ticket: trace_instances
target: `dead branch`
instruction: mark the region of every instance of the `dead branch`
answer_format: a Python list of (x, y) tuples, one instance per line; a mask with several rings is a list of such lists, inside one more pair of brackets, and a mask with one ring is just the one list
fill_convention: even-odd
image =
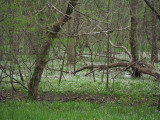
[(160, 22), (160, 14), (158, 14), (158, 13), (152, 5), (151, 7), (151, 4), (147, 1), (149, 0), (144, 0), (145, 2), (151, 10), (152, 10), (159, 20)]
[(129, 28), (131, 26), (126, 26), (128, 27), (118, 29), (108, 30), (97, 31), (93, 32), (93, 31), (86, 33), (78, 34), (73, 36), (76, 37), (86, 35), (90, 35), (103, 34), (107, 34), (117, 31), (121, 31)]
[[(91, 65), (87, 65), (83, 67), (76, 70), (75, 73), (77, 73), (86, 69), (91, 69), (93, 67), (94, 68), (98, 68), (102, 70), (103, 70), (107, 69), (107, 65), (100, 65), (96, 64), (98, 65), (94, 64), (93, 66)], [(110, 63), (108, 66), (108, 68), (121, 67), (125, 67), (129, 66), (129, 63), (125, 62), (127, 63)]]
[[(110, 39), (109, 42), (113, 47), (117, 48), (121, 48), (125, 50), (125, 51), (128, 55), (130, 59), (130, 62), (134, 61), (133, 60), (133, 58), (131, 54), (128, 49), (124, 46), (118, 46), (112, 43)], [(107, 37), (107, 34), (106, 35)]]
[[(133, 67), (133, 68), (138, 70), (140, 72), (144, 74), (147, 74), (156, 78), (156, 80), (160, 81), (160, 71), (156, 70), (155, 68), (153, 69), (147, 67), (146, 68), (144, 64), (143, 66), (143, 63), (138, 64), (134, 63), (134, 64), (131, 62), (127, 62), (123, 63), (110, 63), (108, 66), (108, 68), (124, 67), (125, 67), (126, 70), (128, 66), (129, 67)], [(107, 65), (87, 65), (85, 66), (80, 68), (75, 71), (75, 74), (86, 69), (97, 69), (97, 68), (102, 70), (106, 70), (107, 69)], [(142, 59), (140, 60), (139, 61), (139, 62), (143, 60)]]
[[(60, 71), (62, 70), (60, 69), (55, 69), (48, 67), (46, 67), (46, 70), (55, 71), (61, 72)], [(71, 72), (65, 71), (63, 69), (63, 73), (69, 74)]]
[[(101, 54), (91, 54), (94, 56), (103, 57), (107, 57), (107, 55)], [(92, 55), (89, 53), (81, 53), (76, 56), (83, 56)], [(113, 59), (117, 59), (116, 60), (128, 62), (128, 60), (122, 59), (117, 58), (109, 56)]]
[(116, 74), (113, 78), (113, 79), (117, 77), (118, 75), (127, 70), (134, 65), (144, 60), (146, 58), (142, 58), (142, 59), (134, 62), (124, 69)]

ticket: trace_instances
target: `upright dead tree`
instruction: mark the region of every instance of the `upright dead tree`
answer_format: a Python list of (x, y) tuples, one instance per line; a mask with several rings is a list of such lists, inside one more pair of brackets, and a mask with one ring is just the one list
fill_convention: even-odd
[(36, 100), (38, 95), (38, 87), (41, 79), (41, 75), (42, 75), (44, 69), (47, 62), (47, 59), (46, 58), (49, 53), (50, 46), (52, 45), (52, 41), (56, 38), (58, 33), (61, 29), (61, 28), (67, 21), (71, 19), (71, 17), (70, 16), (73, 11), (73, 9), (76, 5), (78, 0), (70, 0), (70, 3), (69, 1), (68, 6), (64, 17), (57, 23), (52, 26), (51, 30), (48, 30), (52, 32), (48, 32), (48, 34), (49, 40), (45, 41), (36, 59), (36, 62), (33, 74), (30, 80), (28, 87), (28, 98), (32, 100)]

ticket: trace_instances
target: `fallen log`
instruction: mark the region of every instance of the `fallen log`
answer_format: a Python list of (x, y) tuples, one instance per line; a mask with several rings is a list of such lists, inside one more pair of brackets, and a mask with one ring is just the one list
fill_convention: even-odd
[[(82, 56), (80, 57), (85, 56), (90, 56), (91, 54), (89, 53), (81, 53), (76, 56)], [(121, 59), (114, 57), (111, 56), (109, 57), (116, 60), (128, 62), (128, 60), (122, 59)], [(107, 57), (107, 55), (101, 54), (92, 54), (94, 56), (99, 57)], [(117, 52), (117, 54), (118, 54), (118, 53)]]
[[(107, 69), (107, 65), (101, 65), (96, 64), (92, 65), (87, 65), (78, 69), (74, 72), (75, 74), (86, 69), (93, 69), (91, 68), (95, 69), (93, 68), (98, 68), (102, 70), (103, 70)], [(128, 61), (127, 63), (110, 63), (108, 66), (108, 68), (121, 67), (125, 67), (129, 66), (129, 65)]]
[(146, 74), (154, 77), (154, 79), (155, 77), (157, 81), (160, 81), (160, 71), (156, 70), (154, 67), (150, 67), (152, 66), (146, 63), (141, 63), (143, 62), (136, 64), (131, 63), (133, 62), (126, 62), (124, 63), (111, 63), (107, 66), (108, 65), (100, 65), (96, 64), (92, 65), (87, 65), (80, 68), (75, 71), (74, 74), (75, 74), (86, 69), (90, 69), (94, 70), (92, 69), (97, 69), (97, 68), (101, 70), (106, 70), (108, 66), (108, 68), (124, 67), (127, 68), (128, 66), (130, 67), (134, 67), (132, 68), (136, 69), (143, 74)]
[(121, 73), (127, 70), (134, 65), (138, 63), (144, 59), (146, 58), (142, 58), (142, 59), (134, 62), (121, 71), (114, 76), (113, 79), (119, 75)]

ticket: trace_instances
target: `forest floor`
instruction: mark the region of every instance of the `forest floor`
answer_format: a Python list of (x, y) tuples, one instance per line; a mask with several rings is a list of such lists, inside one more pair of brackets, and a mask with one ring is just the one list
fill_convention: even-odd
[[(138, 102), (134, 97), (123, 97), (125, 96), (120, 97), (112, 95), (85, 95), (67, 94), (55, 94), (46, 92), (42, 92), (39, 94), (38, 101), (42, 102), (49, 101), (47, 102), (51, 103), (55, 101), (63, 102), (76, 101), (82, 101), (86, 102), (102, 104), (104, 103), (119, 104), (134, 105), (134, 106), (138, 105), (147, 104), (149, 102), (151, 102), (152, 103), (148, 106), (157, 106), (157, 96), (154, 96), (151, 98), (155, 97), (155, 101), (154, 101), (149, 98), (146, 98), (148, 97), (138, 99)], [(8, 100), (27, 100), (27, 92), (17, 91), (0, 91), (0, 102), (4, 102)], [(125, 100), (123, 99), (125, 98)]]
[[(82, 95), (66, 94), (54, 94), (50, 93), (44, 92), (40, 94), (38, 98), (38, 101), (47, 101), (51, 103), (51, 102), (56, 101), (64, 102), (73, 101), (85, 101), (93, 103), (93, 102), (98, 103), (103, 103), (107, 102), (108, 103), (116, 103), (120, 98), (114, 96), (102, 95)], [(23, 100), (27, 98), (27, 94), (26, 92), (16, 91), (0, 91), (0, 101), (13, 100)]]
[(27, 90), (26, 90), (17, 84), (13, 84), (16, 91), (14, 91), (10, 84), (7, 84), (3, 81), (0, 86), (0, 119), (3, 120), (9, 119), (18, 120), (24, 119), (25, 120), (53, 120), (51, 119), (58, 120), (94, 120), (140, 120), (149, 120), (153, 119), (155, 120), (159, 120), (160, 114), (157, 109), (158, 101), (158, 95), (160, 95), (160, 83), (155, 81), (150, 78), (144, 76), (142, 79), (138, 79), (126, 78), (121, 76), (114, 80), (114, 85), (112, 79), (110, 79), (108, 90), (105, 83), (98, 80), (98, 74), (95, 83), (91, 77), (84, 77), (80, 75), (72, 76), (67, 75), (59, 85), (59, 81), (52, 78), (43, 78), (39, 86), (39, 95), (37, 101), (31, 101), (27, 100)]
[[(138, 99), (138, 100), (135, 105), (135, 99), (132, 97), (127, 97), (123, 100), (124, 96), (119, 97), (112, 95), (89, 95), (59, 94), (55, 94), (47, 92), (40, 92), (39, 94), (38, 101), (29, 101), (25, 98), (27, 98), (27, 92), (21, 91), (6, 91), (2, 90), (4, 91), (0, 91), (0, 119), (3, 120), (9, 119), (16, 120), (22, 120), (22, 119), (26, 120), (30, 119), (31, 120), (85, 120), (83, 119), (90, 120), (144, 120), (159, 120), (160, 116), (160, 114), (157, 110), (157, 102), (153, 101), (149, 98), (145, 98), (145, 103), (142, 99)], [(152, 101), (153, 105), (149, 104), (148, 106), (148, 102), (151, 102)], [(129, 103), (134, 103), (132, 104)]]

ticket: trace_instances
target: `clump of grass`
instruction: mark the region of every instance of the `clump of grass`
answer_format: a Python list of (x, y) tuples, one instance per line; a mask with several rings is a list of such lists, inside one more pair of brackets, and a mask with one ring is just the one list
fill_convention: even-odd
[(14, 120), (30, 120), (28, 119), (37, 120), (85, 120), (114, 120), (140, 120), (138, 119), (145, 120), (150, 120), (152, 119), (157, 120), (160, 118), (160, 114), (156, 109), (155, 107), (151, 107), (139, 106), (137, 107), (120, 105), (110, 104), (100, 104), (84, 102), (75, 102), (71, 101), (66, 103), (56, 102), (51, 103), (44, 102), (40, 103), (40, 102), (20, 101), (8, 101), (5, 103), (0, 103), (0, 119), (3, 120), (11, 119)]

